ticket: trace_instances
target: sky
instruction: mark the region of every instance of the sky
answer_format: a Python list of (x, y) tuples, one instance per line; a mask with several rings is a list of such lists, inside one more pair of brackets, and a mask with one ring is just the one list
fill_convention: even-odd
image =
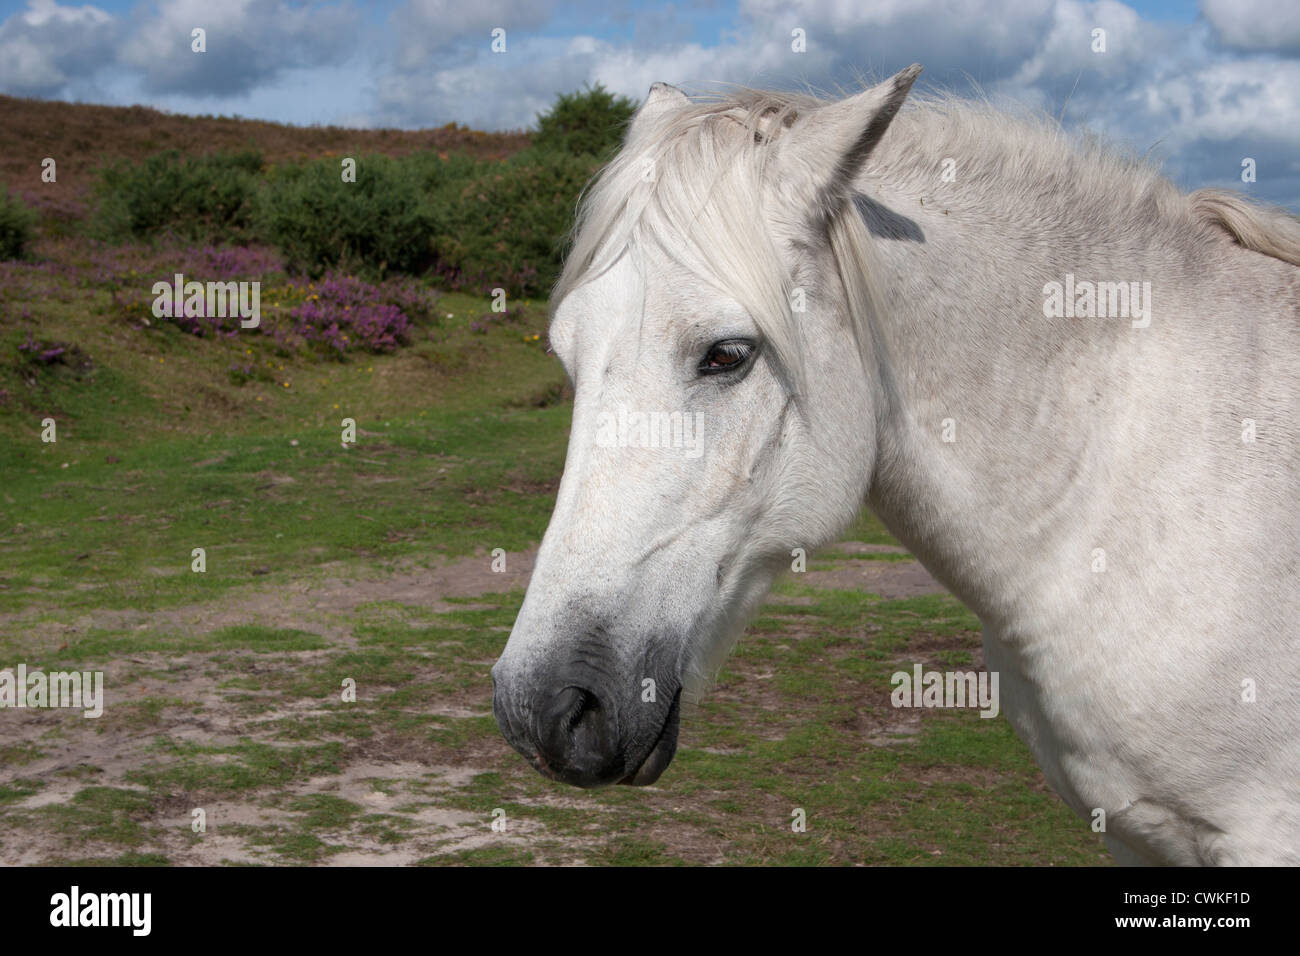
[[(0, 92), (11, 95), (115, 105), (143, 104), (178, 113), (234, 115), (299, 124), (421, 128), (455, 122), (490, 130), (527, 128), (557, 95), (595, 82), (638, 100), (656, 80), (697, 93), (734, 84), (848, 93), (917, 61), (925, 67), (920, 86), (980, 95), (1010, 106), (1046, 110), (1070, 127), (1092, 130), (1151, 157), (1182, 187), (1231, 186), (1300, 212), (1300, 0), (805, 0), (701, 0), (688, 4), (634, 0), (405, 0), (371, 3), (294, 0), (103, 0), (95, 4), (0, 0)], [(191, 50), (194, 28), (206, 30), (206, 53)], [(1245, 159), (1253, 160), (1255, 182), (1241, 181)], [(504, 51), (493, 51), (493, 31), (504, 30)], [(1105, 50), (1097, 50), (1096, 30), (1104, 30)]]

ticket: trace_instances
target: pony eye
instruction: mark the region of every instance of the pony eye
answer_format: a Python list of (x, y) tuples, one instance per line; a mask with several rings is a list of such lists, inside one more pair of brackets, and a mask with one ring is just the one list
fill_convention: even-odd
[(727, 340), (712, 344), (698, 368), (702, 374), (713, 374), (738, 368), (753, 354), (754, 348), (753, 343), (743, 340)]

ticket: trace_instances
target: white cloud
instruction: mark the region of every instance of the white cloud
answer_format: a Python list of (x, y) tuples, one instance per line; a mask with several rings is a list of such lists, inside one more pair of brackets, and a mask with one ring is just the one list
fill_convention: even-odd
[(1268, 51), (1300, 53), (1300, 5), (1290, 0), (1202, 0), (1202, 12), (1222, 43), (1231, 48), (1249, 51)]
[(788, 68), (795, 71), (811, 69), (797, 61), (801, 55), (804, 61), (819, 60), (835, 67), (881, 75), (917, 61), (925, 64), (928, 76), (947, 79), (969, 73), (978, 83), (1005, 73), (1034, 54), (1053, 7), (1053, 0), (973, 0), (959, 4), (944, 0), (884, 0), (868, 3), (845, 0), (816, 0), (795, 4), (779, 0), (741, 0), (741, 10), (757, 36), (779, 39), (789, 53), (790, 31), (797, 27), (806, 31), (808, 54), (791, 56)]
[(1151, 50), (1160, 46), (1151, 42), (1159, 36), (1160, 28), (1142, 21), (1134, 9), (1114, 0), (1099, 0), (1093, 4), (1062, 0), (1053, 7), (1050, 22), (1035, 44), (1035, 51), (1004, 85), (1009, 86), (1032, 86), (1046, 79), (1074, 78), (1085, 72), (1109, 73), (1130, 69), (1135, 62), (1148, 58)]
[[(288, 69), (331, 64), (356, 49), (359, 15), (349, 6), (297, 5), (281, 0), (176, 0), (160, 6), (155, 15), (128, 25), (118, 60), (142, 74), (144, 90), (160, 94), (173, 93), (216, 97), (242, 94), (274, 79)], [(206, 30), (206, 53), (192, 51), (192, 31), (197, 27)]]
[(107, 60), (111, 60), (115, 33), (115, 19), (103, 10), (93, 6), (60, 6), (53, 0), (29, 0), (28, 9), (10, 17), (0, 25), (0, 90), (19, 96), (49, 97), (57, 95), (70, 85), (86, 80)]
[(492, 54), (486, 47), (466, 62), (436, 70), (389, 73), (378, 81), (376, 122), (381, 125), (416, 126), (437, 126), (454, 121), (485, 129), (521, 129), (532, 125), (537, 113), (549, 106), (557, 92), (577, 89), (590, 79), (593, 53), (576, 52), (570, 39), (520, 36), (509, 42), (506, 54)]
[(1265, 62), (1251, 60), (1214, 63), (1194, 72), (1172, 75), (1154, 82), (1144, 88), (1143, 95), (1148, 125), (1151, 117), (1158, 117), (1165, 126), (1169, 140), (1173, 145), (1182, 145), (1199, 139), (1216, 140), (1257, 137), (1275, 138), (1282, 133), (1300, 147), (1300, 62), (1288, 60)]
[(492, 31), (499, 28), (505, 31), (507, 53), (513, 37), (517, 43), (526, 38), (530, 31), (546, 22), (550, 17), (552, 4), (549, 0), (409, 0), (393, 13), (391, 21), (397, 33), (396, 65), (399, 71), (420, 69), (437, 70), (443, 66), (439, 59), (451, 55), (462, 61), (487, 48), (492, 40)]

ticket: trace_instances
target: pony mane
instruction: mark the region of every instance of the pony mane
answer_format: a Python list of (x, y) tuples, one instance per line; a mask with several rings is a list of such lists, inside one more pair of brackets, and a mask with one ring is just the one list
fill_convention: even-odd
[[(802, 390), (801, 348), (790, 296), (796, 284), (769, 230), (763, 207), (769, 146), (800, 117), (831, 101), (806, 94), (741, 88), (637, 119), (619, 153), (583, 191), (571, 237), (571, 249), (551, 296), (552, 312), (571, 290), (609, 268), (628, 249), (652, 241), (743, 305), (765, 338), (778, 375), (796, 397)], [(1211, 248), (1225, 241), (1300, 266), (1300, 218), (1226, 190), (1208, 189), (1186, 194), (1167, 179), (1152, 162), (1087, 134), (1069, 134), (1046, 113), (1008, 113), (987, 102), (945, 94), (912, 94), (866, 163), (866, 175), (888, 169), (889, 183), (957, 211), (1012, 220), (1014, 211), (1066, 236), (1076, 233), (1079, 209), (1089, 209), (1098, 233), (1116, 230), (1129, 241), (1155, 245), (1191, 235)], [(807, 210), (810, 222), (822, 220), (848, 306), (848, 322), (865, 361), (885, 343), (876, 330), (882, 298), (867, 225), (853, 202), (835, 209)], [(957, 181), (944, 185), (939, 172), (948, 158), (959, 164)]]

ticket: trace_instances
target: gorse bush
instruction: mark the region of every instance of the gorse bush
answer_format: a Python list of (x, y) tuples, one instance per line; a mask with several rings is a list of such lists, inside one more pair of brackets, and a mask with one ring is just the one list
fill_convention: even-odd
[(260, 153), (253, 151), (186, 157), (173, 149), (137, 163), (122, 161), (109, 164), (102, 170), (97, 187), (99, 202), (92, 230), (108, 239), (151, 238), (166, 232), (190, 239), (210, 241), (236, 241), (247, 237), (252, 227), (254, 197), (263, 162)]
[(392, 272), (420, 275), (432, 271), (445, 285), (477, 292), (500, 287), (513, 295), (545, 296), (559, 271), (563, 247), (581, 189), (600, 164), (594, 157), (531, 149), (503, 161), (481, 161), (455, 156), (443, 159), (428, 151), (400, 158), (360, 157), (354, 182), (343, 182), (338, 159), (275, 170), (259, 196), (258, 231), (263, 239), (281, 249), (289, 266), (315, 277), (336, 268), (382, 276)]
[(532, 145), (541, 150), (554, 150), (577, 155), (590, 155), (608, 160), (621, 142), (627, 126), (638, 105), (630, 99), (615, 95), (598, 84), (584, 90), (559, 96), (550, 110), (539, 115)]
[(325, 160), (275, 169), (259, 196), (257, 221), (261, 237), (280, 248), (290, 266), (317, 277), (332, 266), (357, 268), (380, 275), (392, 271), (418, 274), (429, 266), (432, 256), (426, 189), (438, 174), (425, 160), (415, 161), (376, 156), (358, 158), (355, 182), (344, 182), (340, 160)]
[(432, 240), (438, 272), (450, 286), (476, 292), (501, 287), (513, 295), (546, 296), (558, 273), (580, 190), (600, 166), (593, 156), (533, 150), (523, 152), (503, 162), (478, 164), (468, 178), (449, 181), (431, 195)]
[(33, 233), (33, 229), (37, 218), (36, 214), (16, 197), (11, 195), (5, 187), (0, 187), (0, 259), (18, 259), (25, 255)]

